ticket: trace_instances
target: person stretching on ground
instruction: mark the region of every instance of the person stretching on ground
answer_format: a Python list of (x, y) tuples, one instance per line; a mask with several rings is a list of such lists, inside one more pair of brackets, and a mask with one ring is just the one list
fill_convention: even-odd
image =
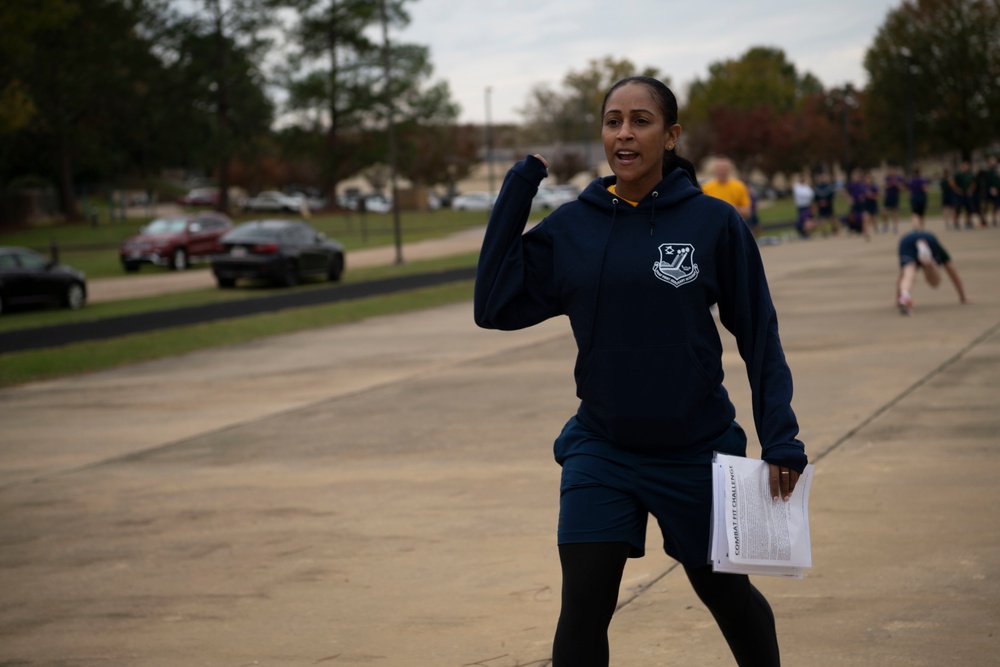
[(897, 303), (901, 314), (909, 316), (915, 311), (911, 293), (916, 280), (917, 271), (922, 269), (928, 283), (934, 289), (941, 283), (941, 267), (948, 274), (963, 304), (971, 303), (965, 292), (962, 281), (948, 253), (932, 233), (924, 231), (914, 231), (901, 238), (899, 245), (900, 274), (897, 283)]

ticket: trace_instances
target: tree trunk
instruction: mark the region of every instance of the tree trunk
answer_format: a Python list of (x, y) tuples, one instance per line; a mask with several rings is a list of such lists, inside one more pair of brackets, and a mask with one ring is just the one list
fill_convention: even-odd
[(68, 220), (76, 221), (81, 219), (76, 200), (71, 157), (67, 139), (63, 133), (59, 142), (58, 190), (62, 211)]

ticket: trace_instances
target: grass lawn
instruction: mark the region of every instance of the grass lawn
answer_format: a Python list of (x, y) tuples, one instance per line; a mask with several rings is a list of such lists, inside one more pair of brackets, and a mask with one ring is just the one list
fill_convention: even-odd
[[(277, 288), (262, 284), (224, 290), (213, 287), (204, 289), (147, 297), (94, 304), (77, 311), (54, 308), (7, 313), (0, 317), (0, 331), (5, 331), (97, 320), (111, 317), (242, 299), (255, 298), (285, 292), (288, 288)], [(474, 266), (478, 258), (478, 252), (438, 259), (417, 261), (399, 266), (391, 265), (346, 270), (341, 284), (359, 283), (372, 280)], [(293, 289), (300, 290), (316, 289), (329, 286), (329, 282), (323, 281), (303, 285)]]
[(413, 311), (472, 299), (472, 281), (464, 281), (441, 286), (382, 296), (311, 307), (292, 309), (231, 320), (134, 335), (103, 341), (86, 342), (57, 348), (19, 352), (0, 356), (0, 388), (29, 382), (117, 367), (130, 363), (177, 356), (203, 349), (241, 343), (275, 335), (352, 322), (380, 315)]

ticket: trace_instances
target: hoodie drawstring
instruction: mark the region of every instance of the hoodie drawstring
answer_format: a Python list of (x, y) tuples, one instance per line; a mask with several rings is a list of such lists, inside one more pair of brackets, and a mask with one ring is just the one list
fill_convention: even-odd
[(654, 190), (651, 194), (652, 200), (650, 209), (651, 213), (649, 227), (650, 232), (650, 236), (653, 236), (655, 213), (655, 202), (658, 197), (658, 191)]

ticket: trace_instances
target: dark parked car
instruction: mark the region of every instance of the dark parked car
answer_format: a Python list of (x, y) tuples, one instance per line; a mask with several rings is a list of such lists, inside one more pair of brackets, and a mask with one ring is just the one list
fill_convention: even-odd
[(6, 312), (9, 307), (19, 305), (56, 304), (77, 310), (85, 305), (87, 295), (85, 274), (68, 266), (58, 264), (29, 249), (17, 247), (0, 247), (0, 313)]
[(340, 279), (344, 269), (344, 246), (301, 222), (292, 220), (257, 220), (238, 225), (222, 237), (223, 253), (212, 257), (212, 268), (219, 287), (233, 287), (238, 279), (262, 279), (286, 286), (296, 286), (303, 278), (322, 277), (335, 282)]
[(207, 261), (221, 250), (219, 238), (233, 227), (230, 219), (222, 214), (209, 212), (156, 219), (144, 227), (138, 235), (125, 239), (120, 248), (120, 259), (125, 272), (136, 272), (145, 263), (169, 267), (175, 270), (185, 270), (192, 262)]

